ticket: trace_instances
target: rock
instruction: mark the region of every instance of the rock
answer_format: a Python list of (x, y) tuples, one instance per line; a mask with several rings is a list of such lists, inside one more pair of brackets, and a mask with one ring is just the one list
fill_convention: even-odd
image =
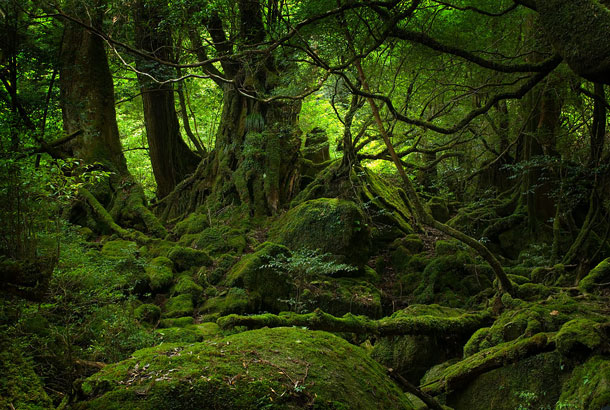
[(354, 202), (337, 199), (320, 198), (305, 202), (292, 209), (275, 222), (269, 233), (270, 240), (284, 245), (293, 250), (306, 248), (332, 254), (338, 263), (347, 263), (353, 265), (362, 266), (368, 261), (371, 244), (370, 233), (363, 213)]
[(74, 409), (180, 409), (184, 410), (205, 408), (224, 409), (250, 409), (268, 407), (287, 409), (299, 409), (307, 407), (323, 409), (413, 409), (404, 394), (388, 377), (384, 369), (367, 356), (365, 351), (332, 334), (295, 328), (275, 328), (244, 332), (221, 339), (187, 345), (167, 344), (135, 352), (130, 359), (107, 366), (82, 384), (83, 400), (72, 405)]
[(188, 247), (176, 246), (169, 252), (168, 256), (174, 263), (178, 271), (184, 271), (193, 268), (198, 268), (204, 266), (209, 266), (212, 264), (212, 260), (208, 254), (204, 251), (190, 248)]
[(160, 256), (153, 259), (145, 269), (146, 275), (148, 279), (150, 286), (153, 291), (162, 291), (169, 288), (171, 286), (173, 279), (173, 262), (168, 258)]
[(186, 294), (182, 294), (168, 299), (164, 307), (163, 318), (175, 318), (187, 316), (192, 315), (194, 307), (191, 295)]
[(140, 322), (143, 322), (151, 324), (155, 324), (159, 321), (161, 314), (161, 309), (157, 306), (153, 304), (143, 304), (139, 306), (134, 310), (134, 318)]

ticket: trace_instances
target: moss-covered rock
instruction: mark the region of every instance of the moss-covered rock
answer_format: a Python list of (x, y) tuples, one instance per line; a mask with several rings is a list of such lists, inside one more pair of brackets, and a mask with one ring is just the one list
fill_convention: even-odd
[(164, 318), (159, 321), (159, 328), (183, 327), (195, 324), (194, 323), (194, 318), (191, 316), (183, 316), (185, 317), (171, 318)]
[(221, 316), (233, 313), (238, 314), (246, 313), (250, 304), (250, 300), (246, 291), (240, 288), (232, 288), (217, 296), (207, 299), (200, 309), (200, 312), (209, 319), (215, 319)]
[(321, 198), (305, 202), (292, 209), (274, 223), (269, 233), (270, 240), (284, 245), (293, 250), (305, 248), (333, 254), (338, 262), (362, 266), (368, 261), (370, 246), (370, 232), (363, 213), (354, 202), (336, 199)]
[[(375, 344), (371, 354), (374, 359), (387, 367), (391, 368), (411, 382), (417, 385), (420, 379), (429, 368), (452, 358), (461, 356), (463, 344), (468, 336), (452, 334), (433, 336), (396, 336), (380, 338)], [(393, 318), (413, 316), (429, 316), (432, 320), (436, 317), (456, 317), (463, 315), (466, 311), (435, 305), (412, 305), (393, 314)]]
[(309, 331), (296, 328), (257, 329), (217, 340), (189, 345), (168, 344), (135, 352), (132, 358), (109, 366), (86, 380), (81, 387), (86, 398), (73, 407), (79, 409), (199, 409), (203, 406), (216, 409), (246, 409), (263, 408), (294, 409), (308, 407), (320, 409), (412, 409), (402, 392), (386, 375), (384, 369), (368, 357), (364, 351), (329, 333)]
[(162, 328), (156, 331), (160, 335), (163, 342), (168, 343), (175, 343), (179, 342), (184, 343), (194, 343), (209, 339), (220, 335), (220, 329), (216, 323), (207, 322), (202, 324), (177, 327)]
[(114, 258), (127, 258), (134, 255), (138, 252), (138, 246), (135, 242), (123, 240), (112, 240), (114, 241), (109, 241), (104, 244), (101, 251), (104, 256)]
[(572, 373), (570, 378), (562, 385), (562, 393), (556, 406), (556, 409), (587, 409), (585, 410), (604, 409), (610, 405), (610, 358), (606, 356), (593, 356), (582, 365), (575, 368)]
[(464, 250), (465, 246), (460, 242), (456, 240), (439, 240), (435, 242), (435, 253), (437, 256), (441, 256), (454, 255), (458, 252)]
[(178, 236), (182, 236), (186, 234), (196, 234), (201, 232), (209, 227), (209, 222), (207, 216), (203, 214), (197, 213), (192, 213), (182, 221), (176, 224), (173, 230)]
[(586, 355), (602, 346), (606, 338), (600, 330), (598, 323), (588, 319), (573, 319), (562, 326), (555, 338), (558, 351), (567, 357), (573, 358), (583, 354)]
[(214, 256), (229, 252), (232, 252), (239, 255), (244, 251), (247, 246), (246, 232), (242, 229), (235, 229), (228, 225), (219, 225), (207, 228), (197, 235), (184, 235), (181, 239), (179, 243), (185, 246), (191, 246), (194, 248), (204, 250)]
[(275, 310), (275, 312), (286, 306), (279, 301), (282, 299), (288, 299), (291, 289), (286, 277), (276, 269), (267, 265), (271, 259), (279, 255), (289, 255), (289, 250), (284, 246), (269, 242), (266, 242), (258, 246), (253, 253), (243, 256), (241, 260), (231, 268), (227, 275), (225, 282), (226, 286), (233, 287), (242, 288), (247, 290), (253, 305), (260, 309)]
[(309, 282), (301, 297), (305, 310), (312, 311), (317, 308), (321, 309), (325, 312), (337, 316), (341, 316), (347, 313), (351, 313), (357, 315), (363, 315), (373, 318), (380, 318), (382, 314), (381, 295), (379, 290), (367, 281), (353, 278), (335, 278), (337, 279), (326, 278)]
[(140, 322), (145, 322), (151, 324), (155, 324), (159, 321), (161, 314), (161, 309), (157, 305), (151, 304), (143, 304), (139, 306), (134, 310), (134, 318)]
[(601, 284), (606, 284), (610, 283), (610, 258), (607, 258), (601, 262), (584, 277), (579, 283), (579, 288), (584, 292), (592, 292), (597, 290), (601, 290)]
[(175, 246), (168, 254), (168, 258), (172, 260), (179, 271), (184, 271), (193, 268), (198, 268), (204, 266), (209, 266), (212, 264), (212, 260), (208, 254), (204, 251), (187, 247)]
[(173, 297), (169, 298), (165, 304), (164, 308), (163, 317), (166, 318), (175, 318), (187, 316), (192, 315), (194, 310), (193, 300), (191, 295), (187, 294), (183, 294)]
[(483, 374), (477, 377), (464, 387), (456, 390), (447, 396), (447, 404), (455, 410), (485, 410), (492, 409), (497, 410), (534, 409), (553, 409), (562, 391), (562, 383), (570, 373), (562, 364), (561, 355), (552, 352), (544, 353), (524, 359), (514, 364), (510, 364)]
[(437, 197), (432, 197), (426, 204), (429, 210), (431, 215), (438, 221), (443, 223), (447, 222), (450, 218), (450, 213), (448, 208), (447, 203), (443, 198)]
[(192, 280), (192, 278), (186, 275), (182, 275), (184, 276), (179, 277), (174, 286), (172, 287), (171, 292), (172, 296), (184, 294), (189, 294), (192, 298), (194, 303), (196, 303), (202, 298), (203, 294), (203, 287), (199, 285)]
[(146, 266), (145, 270), (150, 286), (153, 291), (162, 291), (168, 289), (172, 283), (173, 279), (173, 262), (166, 257), (160, 256), (151, 260), (148, 266)]

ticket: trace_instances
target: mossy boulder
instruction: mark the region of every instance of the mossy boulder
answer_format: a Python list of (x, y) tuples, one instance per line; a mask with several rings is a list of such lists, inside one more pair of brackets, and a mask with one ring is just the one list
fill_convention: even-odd
[(274, 223), (269, 233), (269, 237), (271, 241), (282, 244), (293, 250), (306, 248), (332, 254), (337, 262), (363, 266), (368, 260), (371, 245), (370, 232), (364, 215), (358, 206), (351, 201), (336, 199), (321, 198), (304, 202), (289, 211)]
[(541, 354), (521, 360), (514, 364), (507, 365), (480, 375), (462, 388), (456, 390), (447, 396), (447, 405), (456, 410), (480, 410), (553, 409), (561, 394), (563, 381), (569, 376), (569, 371), (562, 363), (561, 355), (555, 352)]
[(168, 254), (168, 258), (172, 260), (179, 271), (184, 271), (193, 268), (198, 268), (204, 266), (209, 266), (212, 264), (212, 260), (208, 254), (204, 251), (187, 247), (179, 246), (175, 246)]
[(150, 286), (153, 291), (162, 291), (168, 289), (172, 283), (174, 275), (173, 274), (173, 262), (168, 258), (161, 256), (151, 260), (145, 270)]
[(135, 242), (123, 240), (112, 240), (114, 241), (109, 241), (104, 244), (101, 250), (102, 254), (107, 257), (114, 258), (127, 258), (134, 255), (138, 252), (138, 246)]
[(246, 313), (250, 304), (250, 300), (246, 291), (240, 288), (232, 288), (227, 291), (223, 292), (217, 296), (212, 297), (206, 300), (204, 304), (201, 306), (200, 311), (203, 315), (209, 319), (215, 319), (221, 316), (231, 314), (231, 313), (240, 314)]
[(347, 313), (351, 313), (357, 315), (364, 315), (376, 319), (382, 316), (381, 292), (368, 281), (354, 278), (327, 278), (325, 279), (311, 281), (303, 292), (301, 299), (304, 305), (305, 310), (312, 311), (317, 308), (321, 309), (325, 312), (337, 316), (342, 316)]
[(435, 254), (438, 256), (454, 255), (458, 252), (464, 250), (465, 246), (460, 242), (456, 240), (439, 240), (435, 242)]
[(155, 324), (159, 321), (161, 314), (161, 309), (157, 305), (151, 304), (143, 304), (139, 306), (134, 310), (134, 318), (140, 322), (143, 322), (151, 324)]
[(159, 321), (159, 328), (182, 327), (186, 327), (194, 324), (194, 318), (191, 316), (183, 316), (185, 317), (171, 318), (164, 318)]
[(573, 319), (563, 325), (555, 337), (555, 341), (557, 346), (557, 350), (567, 357), (573, 358), (582, 355), (587, 355), (601, 347), (604, 343), (608, 346), (608, 335), (603, 334), (598, 323), (588, 319)]
[(193, 300), (191, 295), (187, 294), (184, 294), (169, 298), (165, 304), (163, 314), (163, 318), (175, 318), (187, 316), (192, 315), (194, 308)]
[(200, 233), (196, 235), (184, 235), (179, 242), (182, 246), (191, 246), (197, 249), (203, 250), (214, 256), (220, 255), (224, 253), (231, 252), (238, 254), (242, 254), (247, 246), (246, 235), (244, 229), (235, 229), (228, 225), (211, 226)]
[(575, 368), (572, 373), (570, 378), (562, 385), (562, 393), (556, 407), (558, 409), (592, 409), (590, 410), (604, 409), (610, 406), (610, 358), (606, 356), (593, 356), (587, 360), (584, 364)]
[(173, 230), (178, 236), (182, 236), (186, 234), (196, 234), (201, 232), (210, 226), (206, 215), (198, 213), (192, 213), (182, 221), (176, 224)]
[(601, 262), (584, 277), (579, 283), (579, 288), (584, 292), (591, 292), (601, 290), (601, 284), (606, 284), (610, 283), (610, 258), (607, 258)]
[(202, 298), (203, 294), (203, 287), (199, 285), (189, 276), (185, 275), (179, 277), (175, 284), (171, 289), (172, 296), (184, 294), (189, 294), (192, 298), (194, 303), (196, 303)]
[[(385, 366), (393, 369), (408, 380), (417, 385), (425, 372), (433, 366), (455, 357), (461, 357), (462, 347), (468, 336), (451, 334), (434, 336), (396, 336), (380, 338), (375, 344), (371, 354), (374, 359)], [(462, 310), (435, 305), (412, 305), (393, 314), (392, 318), (419, 316), (428, 316), (432, 319), (439, 317), (457, 317), (467, 312)]]
[(272, 267), (266, 266), (271, 259), (279, 255), (287, 255), (291, 252), (285, 246), (269, 242), (265, 242), (257, 247), (253, 253), (244, 255), (240, 261), (231, 268), (227, 275), (225, 282), (226, 286), (241, 288), (247, 290), (251, 300), (251, 304), (256, 308), (264, 310), (279, 310), (285, 307), (279, 300), (288, 298), (291, 290), (290, 286), (287, 282), (287, 278), (280, 272)]
[(292, 328), (276, 328), (243, 332), (222, 339), (187, 345), (167, 344), (135, 352), (132, 358), (106, 367), (82, 383), (83, 400), (72, 407), (76, 409), (199, 409), (203, 407), (217, 409), (251, 409), (260, 408), (297, 409), (308, 407), (319, 409), (413, 409), (401, 391), (388, 377), (384, 369), (367, 356), (365, 351), (329, 333)]

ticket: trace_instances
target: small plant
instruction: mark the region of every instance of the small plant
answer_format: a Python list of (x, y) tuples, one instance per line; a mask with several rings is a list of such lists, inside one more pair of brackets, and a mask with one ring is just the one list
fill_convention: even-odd
[(295, 297), (287, 301), (290, 305), (292, 310), (298, 313), (303, 313), (305, 309), (305, 304), (301, 301), (303, 292), (308, 283), (317, 275), (325, 275), (332, 276), (340, 272), (349, 272), (357, 269), (350, 265), (338, 263), (332, 259), (332, 255), (328, 253), (322, 254), (317, 250), (313, 250), (304, 248), (293, 252), (290, 256), (281, 254), (269, 260), (267, 264), (260, 266), (264, 269), (272, 269), (276, 270), (286, 277), (288, 283), (292, 284), (295, 288), (296, 293)]

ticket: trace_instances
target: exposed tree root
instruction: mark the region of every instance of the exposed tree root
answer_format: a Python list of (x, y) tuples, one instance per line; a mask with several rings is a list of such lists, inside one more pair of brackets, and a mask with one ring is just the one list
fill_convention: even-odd
[(286, 327), (297, 326), (306, 327), (313, 330), (322, 330), (332, 332), (341, 332), (363, 334), (369, 334), (379, 336), (412, 335), (442, 335), (446, 333), (468, 335), (492, 322), (491, 314), (487, 312), (472, 314), (466, 314), (456, 317), (419, 316), (407, 317), (390, 317), (377, 320), (371, 320), (364, 316), (355, 316), (349, 313), (341, 317), (336, 317), (317, 309), (312, 313), (305, 314), (285, 313), (280, 315), (270, 314), (243, 316), (233, 314), (219, 318), (217, 322), (221, 328), (227, 329), (239, 326), (244, 326), (250, 329), (255, 329), (265, 327)]
[(555, 343), (546, 333), (539, 333), (529, 338), (516, 342), (508, 342), (477, 353), (447, 368), (444, 372), (441, 378), (426, 385), (420, 386), (422, 391), (431, 395), (437, 395), (455, 390), (465, 385), (478, 376), (487, 372), (538, 354), (551, 351), (555, 349)]

